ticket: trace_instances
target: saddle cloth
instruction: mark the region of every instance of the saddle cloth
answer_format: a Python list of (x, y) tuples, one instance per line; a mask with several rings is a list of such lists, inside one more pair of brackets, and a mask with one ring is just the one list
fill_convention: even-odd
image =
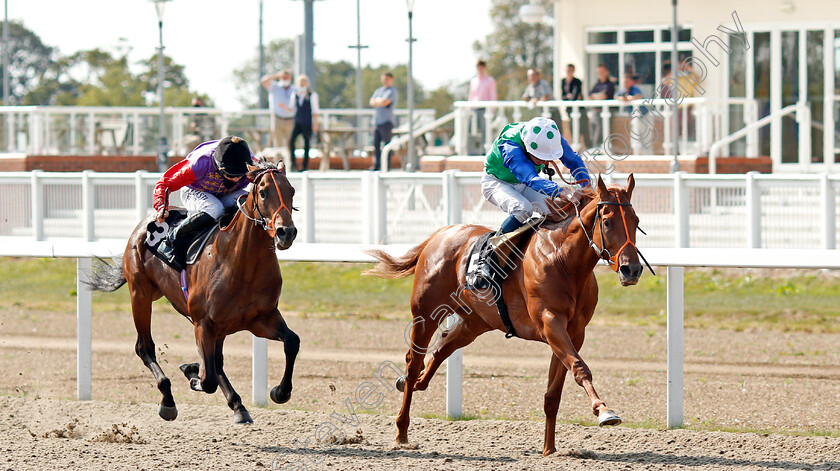
[[(163, 223), (159, 223), (154, 219), (148, 223), (146, 238), (145, 242), (149, 251), (169, 266), (179, 271), (185, 268), (179, 266), (173, 261), (165, 257), (158, 252), (158, 248), (163, 244), (169, 244), (168, 239), (168, 235), (187, 217), (187, 211), (184, 209), (171, 209), (167, 217)], [(187, 253), (185, 258), (188, 265), (194, 264), (208, 241), (219, 229), (219, 224), (215, 224), (207, 228), (192, 235), (188, 246)]]

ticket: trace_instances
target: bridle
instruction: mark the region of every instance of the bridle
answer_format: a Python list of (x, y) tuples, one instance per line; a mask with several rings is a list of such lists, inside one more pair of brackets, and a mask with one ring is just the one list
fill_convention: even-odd
[[(574, 205), (578, 222), (590, 245), (600, 258), (607, 261), (613, 271), (618, 272), (619, 268), (618, 259), (620, 255), (628, 245), (632, 246), (650, 271), (655, 277), (655, 273), (648, 262), (635, 244), (631, 239), (627, 225), (625, 216), (624, 207), (632, 207), (631, 203), (616, 202), (608, 201), (598, 201), (596, 209), (596, 214), (591, 231), (590, 231), (594, 237), (594, 231), (600, 219), (601, 225), (601, 248), (597, 246), (588, 232), (581, 218), (577, 205)], [(602, 206), (618, 206), (625, 231), (626, 241), (613, 256), (606, 247), (604, 232), (603, 219), (601, 212)], [(636, 228), (643, 233), (646, 234), (642, 229)]]
[(275, 221), (280, 213), (284, 208), (291, 216), (292, 208), (288, 207), (283, 199), (279, 186), (274, 175), (276, 173), (282, 173), (280, 169), (272, 169), (261, 171), (254, 179), (252, 186), (251, 193), (256, 192), (257, 184), (261, 177), (267, 174), (271, 177), (280, 200), (280, 206), (273, 214), (270, 220), (263, 215), (259, 208), (256, 195), (253, 198), (253, 206), (252, 211), (256, 211), (259, 216), (259, 219), (250, 216), (244, 211), (241, 199), (237, 200), (237, 206), (239, 211), (248, 219), (254, 222), (258, 226), (267, 232), (273, 240), (276, 235)]

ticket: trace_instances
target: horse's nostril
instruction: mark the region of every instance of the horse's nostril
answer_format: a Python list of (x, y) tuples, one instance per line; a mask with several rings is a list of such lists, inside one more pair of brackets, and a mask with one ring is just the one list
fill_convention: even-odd
[(276, 229), (276, 233), (277, 237), (282, 238), (284, 238), (286, 232), (284, 227), (280, 227)]
[(627, 277), (631, 276), (632, 271), (629, 265), (621, 265), (619, 268), (620, 274), (625, 277)]
[(296, 238), (298, 232), (296, 228), (297, 227), (290, 227), (288, 233), (289, 231), (289, 237), (292, 241), (293, 240)]

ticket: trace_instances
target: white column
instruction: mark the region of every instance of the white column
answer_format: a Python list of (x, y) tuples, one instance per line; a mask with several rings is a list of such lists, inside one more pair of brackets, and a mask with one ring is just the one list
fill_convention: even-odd
[(77, 258), (76, 286), (77, 310), (77, 400), (91, 400), (92, 352), (92, 319), (91, 314), (92, 300), (91, 291), (85, 283), (91, 269), (91, 258)]
[(135, 214), (138, 221), (143, 219), (145, 217), (148, 210), (148, 198), (149, 192), (146, 190), (143, 177), (148, 172), (144, 170), (139, 170), (134, 173), (135, 179)]
[(252, 335), (252, 394), (254, 406), (266, 406), (268, 393), (268, 378), (267, 365), (268, 361), (267, 344), (267, 339)]
[(683, 384), (684, 362), (684, 295), (683, 291), (684, 267), (667, 267), (667, 408), (666, 421), (669, 429), (682, 427), (683, 422)]
[[(770, 90), (770, 113), (773, 114), (778, 112), (782, 107), (782, 73), (781, 32), (778, 28), (770, 31), (771, 45)], [(771, 157), (775, 170), (782, 161), (782, 119), (773, 119), (770, 125), (771, 129)]]

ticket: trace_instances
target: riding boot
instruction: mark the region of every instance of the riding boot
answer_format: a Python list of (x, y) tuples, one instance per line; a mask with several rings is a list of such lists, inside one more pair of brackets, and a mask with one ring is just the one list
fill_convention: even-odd
[(478, 265), (476, 273), (479, 277), (486, 281), (489, 286), (493, 278), (493, 270), (487, 258), (495, 254), (494, 250), (493, 241), (506, 234), (513, 232), (524, 224), (511, 215), (506, 218), (495, 235), (488, 240), (488, 247), (482, 251), (482, 254), (478, 261)]
[(207, 213), (203, 212), (199, 212), (190, 215), (168, 235), (167, 245), (171, 251), (163, 251), (159, 249), (159, 253), (167, 257), (172, 261), (183, 269), (186, 267), (186, 254), (192, 235), (216, 223), (215, 219)]

